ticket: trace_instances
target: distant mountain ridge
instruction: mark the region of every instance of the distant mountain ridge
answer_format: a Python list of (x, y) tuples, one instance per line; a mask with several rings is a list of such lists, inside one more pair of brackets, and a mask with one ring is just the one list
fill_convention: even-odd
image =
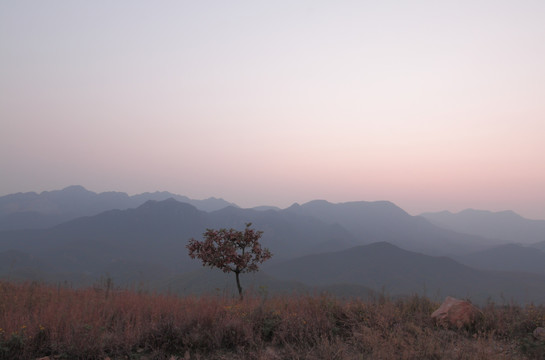
[(405, 250), (386, 242), (365, 244), (337, 223), (329, 224), (305, 214), (295, 214), (291, 211), (257, 210), (229, 207), (209, 213), (197, 209), (189, 204), (169, 199), (161, 201), (149, 201), (134, 209), (107, 211), (94, 216), (81, 217), (48, 229), (8, 231), (0, 231), (0, 277), (22, 280), (67, 281), (72, 284), (89, 285), (104, 276), (110, 276), (117, 285), (143, 283), (151, 288), (183, 294), (209, 292), (226, 284), (233, 290), (232, 277), (219, 275), (219, 270), (200, 272), (201, 263), (189, 258), (185, 246), (190, 237), (200, 238), (205, 228), (241, 227), (249, 220), (256, 228), (265, 231), (262, 241), (263, 245), (270, 248), (274, 255), (262, 268), (263, 275), (243, 277), (243, 283), (257, 290), (263, 285), (272, 291), (297, 292), (328, 291), (344, 296), (366, 296), (373, 292), (385, 291), (391, 295), (411, 294), (416, 293), (433, 297), (451, 295), (470, 298), (475, 301), (484, 301), (488, 296), (499, 301), (503, 295), (507, 300), (545, 302), (542, 290), (545, 285), (545, 276), (528, 274), (487, 272), (463, 265), (450, 258), (431, 256)]
[[(123, 272), (135, 264), (145, 265), (150, 268), (162, 268), (163, 276), (199, 268), (200, 263), (189, 258), (185, 247), (190, 237), (201, 238), (206, 228), (243, 228), (247, 222), (252, 222), (255, 228), (265, 231), (261, 242), (274, 253), (273, 262), (306, 254), (347, 248), (362, 243), (345, 230), (335, 225), (326, 224), (314, 218), (302, 215), (287, 214), (273, 210), (261, 211), (229, 207), (211, 212), (204, 212), (189, 204), (172, 199), (160, 201), (148, 201), (137, 208), (122, 210), (111, 210), (92, 216), (82, 217), (45, 229), (0, 231), (0, 252), (7, 256), (15, 249), (15, 262), (30, 256), (40, 260), (44, 265), (41, 273), (50, 275), (54, 279), (60, 279), (56, 274), (77, 273), (96, 277), (108, 273), (112, 275)], [(15, 267), (6, 272), (19, 270)]]
[(440, 227), (462, 233), (470, 234), (512, 243), (531, 244), (545, 241), (545, 220), (532, 220), (524, 218), (512, 211), (493, 212), (483, 210), (467, 209), (457, 213), (453, 213), (446, 211), (433, 213), (429, 212), (420, 215), (429, 221)]
[[(185, 246), (190, 237), (200, 238), (207, 228), (242, 228), (250, 221), (256, 229), (264, 231), (262, 244), (273, 251), (273, 258), (263, 266), (264, 276), (250, 277), (255, 286), (269, 286), (279, 291), (330, 291), (336, 294), (362, 296), (383, 289), (394, 295), (417, 293), (430, 296), (435, 294), (452, 295), (482, 300), (489, 296), (498, 299), (545, 302), (542, 291), (545, 286), (545, 240), (526, 246), (510, 244), (505, 240), (459, 232), (428, 220), (423, 216), (412, 216), (389, 201), (331, 203), (322, 199), (293, 205), (285, 209), (268, 206), (244, 209), (220, 199), (193, 200), (166, 192), (146, 193), (133, 196), (114, 192), (97, 194), (77, 186), (53, 192), (14, 194), (0, 197), (0, 221), (6, 221), (13, 229), (17, 217), (24, 220), (27, 215), (44, 225), (49, 221), (54, 224), (41, 229), (0, 230), (0, 277), (17, 280), (67, 281), (79, 285), (90, 285), (102, 276), (111, 276), (116, 284), (148, 284), (155, 289), (175, 289), (180, 293), (199, 292), (209, 286), (222, 286), (228, 279), (212, 272), (200, 272), (201, 264), (189, 258)], [(499, 222), (517, 224), (520, 234), (536, 229), (540, 222), (525, 219), (511, 212), (493, 213), (477, 211), (477, 215), (492, 218), (478, 223), (490, 227)], [(63, 217), (82, 214), (65, 222)], [(464, 214), (473, 219), (475, 210)], [(103, 208), (108, 209), (97, 214), (88, 214)], [(123, 209), (133, 203), (138, 205)]]
[(265, 271), (276, 278), (287, 281), (294, 281), (313, 286), (326, 286), (336, 284), (353, 284), (367, 287), (378, 292), (383, 291), (390, 295), (409, 294), (426, 295), (439, 301), (448, 295), (464, 298), (469, 297), (472, 301), (484, 303), (489, 299), (496, 301), (537, 302), (545, 302), (545, 294), (542, 290), (545, 286), (545, 276), (507, 272), (489, 272), (475, 269), (461, 264), (447, 257), (436, 257), (408, 251), (385, 242), (378, 242), (341, 251), (305, 256), (266, 267)]
[(47, 228), (79, 217), (95, 215), (106, 210), (135, 208), (149, 200), (163, 200), (172, 198), (178, 201), (190, 204), (203, 211), (214, 211), (229, 206), (238, 206), (221, 199), (211, 197), (203, 200), (195, 200), (187, 197), (166, 192), (143, 193), (131, 196), (123, 192), (108, 192), (96, 193), (88, 190), (81, 186), (70, 186), (61, 190), (45, 191), (39, 194), (34, 192), (10, 194), (0, 197), (0, 230), (32, 229)]
[(525, 246), (517, 244), (507, 244), (493, 248), (453, 257), (458, 261), (469, 266), (480, 269), (503, 271), (512, 271), (534, 273), (545, 275), (545, 252), (535, 247)]
[(339, 203), (335, 204), (322, 200), (316, 200), (301, 205), (295, 204), (285, 210), (287, 212), (315, 217), (329, 224), (338, 224), (366, 243), (379, 242), (388, 242), (407, 250), (421, 252), (432, 255), (448, 255), (475, 251), (501, 244), (499, 242), (472, 235), (463, 235), (451, 230), (441, 228), (418, 216), (412, 216), (391, 202), (385, 201), (368, 202), (362, 201)]

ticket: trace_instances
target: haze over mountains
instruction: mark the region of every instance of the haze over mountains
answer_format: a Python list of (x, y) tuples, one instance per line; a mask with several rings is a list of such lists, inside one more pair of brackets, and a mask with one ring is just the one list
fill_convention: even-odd
[(404, 250), (386, 242), (379, 242), (336, 252), (305, 256), (278, 264), (267, 269), (268, 273), (280, 279), (291, 280), (313, 285), (354, 284), (395, 295), (417, 293), (439, 300), (448, 295), (460, 297), (468, 297), (477, 302), (483, 302), (490, 298), (498, 300), (503, 297), (518, 302), (545, 302), (545, 277), (536, 275), (527, 275), (482, 271), (463, 265), (447, 257), (435, 257)]
[[(255, 228), (265, 231), (261, 242), (275, 254), (258, 275), (242, 277), (244, 282), (273, 291), (330, 291), (337, 294), (365, 296), (373, 291), (384, 291), (396, 295), (416, 293), (428, 295), (468, 297), (476, 301), (484, 301), (488, 298), (521, 301), (545, 302), (545, 253), (541, 243), (531, 241), (545, 238), (539, 231), (541, 223), (510, 215), (522, 234), (533, 234), (524, 238), (528, 246), (508, 245), (508, 238), (493, 238), (481, 222), (480, 233), (463, 233), (436, 220), (429, 222), (426, 216), (411, 216), (391, 202), (354, 202), (335, 204), (324, 201), (315, 201), (282, 209), (266, 206), (253, 209), (242, 209), (222, 199), (193, 200), (168, 193), (147, 193), (135, 196), (114, 192), (96, 194), (76, 185), (59, 191), (7, 195), (0, 198), (0, 218), (3, 229), (0, 233), (0, 277), (21, 280), (28, 279), (55, 282), (67, 281), (75, 286), (92, 284), (102, 277), (109, 276), (119, 285), (140, 284), (148, 288), (186, 293), (212, 291), (233, 280), (216, 270), (204, 270), (198, 261), (189, 259), (185, 246), (190, 237), (200, 238), (206, 228), (243, 228), (245, 223), (252, 222)], [(488, 225), (495, 226), (495, 214), (490, 213)]]
[(61, 190), (51, 191), (45, 191), (39, 194), (32, 192), (11, 194), (0, 197), (0, 230), (28, 229), (37, 228), (47, 228), (78, 217), (84, 216), (95, 215), (101, 212), (114, 209), (126, 209), (136, 207), (149, 200), (164, 200), (170, 198), (190, 204), (203, 211), (211, 211), (220, 209), (230, 205), (237, 206), (222, 199), (210, 198), (203, 200), (195, 200), (187, 197), (166, 192), (143, 193), (131, 196), (122, 192), (109, 192), (97, 193), (87, 190), (81, 186), (70, 186)]
[(307, 215), (315, 217), (327, 223), (340, 225), (361, 239), (366, 239), (367, 243), (383, 241), (389, 242), (408, 250), (417, 251), (432, 255), (445, 255), (463, 253), (496, 245), (501, 242), (486, 239), (478, 236), (462, 235), (453, 231), (443, 229), (420, 217), (411, 216), (393, 203), (385, 201), (371, 202), (362, 201), (333, 204), (323, 200), (319, 200), (300, 205), (296, 204), (285, 210), (288, 212)]
[(482, 210), (467, 209), (458, 213), (453, 213), (446, 211), (434, 213), (424, 213), (420, 215), (438, 226), (459, 232), (476, 235), (488, 238), (501, 240), (512, 243), (529, 244), (534, 244), (538, 242), (545, 242), (545, 220), (534, 220), (526, 219), (512, 211), (493, 212)]

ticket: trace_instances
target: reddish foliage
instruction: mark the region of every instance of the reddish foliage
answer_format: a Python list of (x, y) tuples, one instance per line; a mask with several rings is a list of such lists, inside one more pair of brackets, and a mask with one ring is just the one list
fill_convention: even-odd
[(201, 259), (204, 266), (216, 267), (226, 273), (231, 272), (235, 272), (239, 293), (242, 299), (242, 291), (239, 280), (239, 273), (255, 272), (258, 271), (258, 265), (269, 259), (272, 255), (268, 249), (261, 247), (259, 240), (264, 232), (250, 229), (251, 223), (247, 223), (244, 231), (239, 231), (235, 229), (222, 229), (218, 230), (208, 229), (203, 235), (205, 240), (201, 241), (191, 238), (187, 247), (189, 251), (189, 256), (194, 259), (197, 258)]

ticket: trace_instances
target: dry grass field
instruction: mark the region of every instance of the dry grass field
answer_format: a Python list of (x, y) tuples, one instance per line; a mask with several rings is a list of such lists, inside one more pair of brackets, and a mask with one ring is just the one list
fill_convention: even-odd
[(534, 339), (531, 333), (536, 327), (545, 325), (545, 307), (488, 304), (482, 308), (484, 319), (471, 329), (448, 329), (436, 326), (429, 315), (440, 305), (418, 296), (395, 301), (384, 296), (371, 300), (342, 300), (325, 295), (268, 297), (249, 294), (243, 301), (228, 296), (184, 297), (115, 289), (109, 283), (85, 289), (77, 289), (32, 283), (0, 282), (0, 359), (36, 359), (44, 357), (51, 359), (322, 359), (545, 359), (545, 343)]

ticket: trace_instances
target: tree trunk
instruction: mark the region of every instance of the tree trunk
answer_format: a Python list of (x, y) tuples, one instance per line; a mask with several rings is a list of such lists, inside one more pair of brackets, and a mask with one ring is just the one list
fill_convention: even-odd
[(240, 284), (239, 275), (240, 272), (239, 271), (235, 271), (236, 277), (237, 286), (240, 298), (240, 300), (243, 300), (242, 288)]

